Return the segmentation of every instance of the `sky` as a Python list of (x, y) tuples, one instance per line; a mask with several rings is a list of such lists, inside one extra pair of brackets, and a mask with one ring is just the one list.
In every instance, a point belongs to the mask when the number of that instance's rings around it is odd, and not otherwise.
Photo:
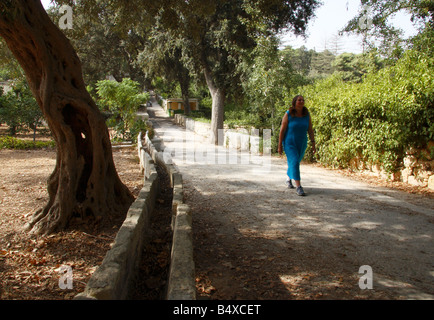
[(44, 8), (48, 8), (50, 6), (51, 0), (41, 0), (42, 5), (43, 3)]
[[(336, 49), (336, 42), (338, 45), (338, 53), (347, 52), (358, 53), (362, 53), (362, 42), (360, 36), (349, 36), (345, 35), (339, 38), (338, 42), (334, 41), (335, 45), (333, 47), (333, 39), (337, 37), (339, 30), (343, 28), (347, 22), (357, 15), (361, 6), (361, 0), (322, 0), (323, 4), (315, 13), (316, 17), (312, 19), (308, 25), (307, 34), (307, 39), (305, 40), (301, 37), (296, 37), (290, 34), (281, 35), (282, 47), (289, 45), (294, 48), (298, 48), (304, 45), (309, 49), (313, 49), (318, 52), (322, 52), (326, 49)], [(406, 31), (405, 37), (415, 34), (415, 29), (410, 22), (409, 17), (404, 14), (398, 14), (394, 20), (395, 26), (399, 27)], [(50, 4), (51, 0), (40, 0), (46, 9)]]
[[(304, 45), (309, 49), (313, 49), (318, 52), (323, 52), (326, 48), (330, 50), (332, 40), (337, 37), (339, 30), (343, 29), (347, 22), (356, 16), (361, 8), (361, 0), (322, 0), (323, 5), (316, 10), (315, 17), (309, 22), (307, 32), (307, 39), (305, 40), (301, 37), (296, 37), (290, 34), (281, 36), (282, 46), (289, 45), (294, 48), (298, 48)], [(338, 41), (339, 49), (338, 53), (347, 52), (358, 53), (362, 52), (362, 40), (360, 36), (348, 36), (344, 35)], [(415, 34), (415, 29), (411, 24), (409, 16), (399, 12), (392, 21), (395, 26), (405, 30), (405, 37)]]

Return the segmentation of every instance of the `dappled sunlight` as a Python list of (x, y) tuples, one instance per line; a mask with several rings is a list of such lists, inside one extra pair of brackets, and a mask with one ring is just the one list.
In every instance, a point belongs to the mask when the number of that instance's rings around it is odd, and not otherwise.
[(373, 230), (381, 226), (382, 225), (371, 221), (362, 221), (364, 222), (360, 222), (354, 223), (350, 226), (356, 229), (371, 230)]
[[(242, 158), (247, 159), (244, 153), (231, 150), (238, 157), (230, 158), (228, 149), (198, 143), (194, 133), (180, 128), (177, 136), (176, 130), (163, 133), (164, 144), (183, 176), (186, 203), (191, 206), (197, 271), (201, 283), (208, 283), (212, 293), (222, 297), (226, 294), (217, 290), (229, 287), (238, 294), (237, 298), (265, 297), (329, 299), (346, 297), (351, 299), (388, 298), (399, 295), (373, 281), (380, 290), (363, 291), (358, 287), (359, 268), (364, 265), (372, 266), (374, 277), (378, 273), (414, 285), (420, 291), (429, 292), (429, 286), (410, 280), (415, 278), (427, 283), (432, 278), (427, 269), (431, 268), (430, 256), (434, 255), (432, 244), (433, 223), (428, 222), (429, 209), (407, 203), (398, 197), (383, 194), (364, 183), (348, 179), (333, 171), (310, 165), (303, 164), (301, 168), (303, 184), (307, 197), (298, 197), (294, 190), (285, 187), (286, 163), (282, 158), (271, 157), (269, 162), (251, 157), (248, 163), (242, 163)], [(261, 281), (261, 287), (270, 289), (263, 292), (256, 291), (257, 281)], [(215, 158), (208, 158), (208, 150), (218, 151)], [(158, 122), (163, 126), (174, 128), (170, 122)], [(412, 268), (411, 263), (418, 263), (419, 269)], [(227, 292), (228, 296), (236, 294)]]

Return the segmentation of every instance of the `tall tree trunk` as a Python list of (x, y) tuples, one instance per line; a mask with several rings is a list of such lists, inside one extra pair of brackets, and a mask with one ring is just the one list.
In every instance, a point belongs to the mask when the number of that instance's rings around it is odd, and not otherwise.
[(216, 145), (223, 144), (223, 141), (219, 141), (218, 136), (218, 130), (223, 129), (224, 123), (224, 105), (226, 96), (224, 89), (218, 87), (213, 79), (211, 71), (206, 67), (204, 69), (204, 73), (208, 88), (211, 94), (212, 100), (211, 126), (211, 133), (210, 142)]
[(191, 109), (189, 99), (189, 78), (186, 82), (185, 78), (181, 78), (179, 82), (180, 82), (182, 97), (184, 105), (184, 113), (185, 115), (189, 115), (191, 113)]
[(191, 112), (189, 98), (190, 76), (189, 71), (184, 65), (182, 61), (182, 52), (180, 48), (176, 48), (174, 54), (174, 63), (173, 63), (176, 76), (180, 85), (181, 91), (184, 107), (184, 114), (189, 115)]
[(184, 114), (188, 116), (191, 112), (191, 108), (190, 104), (189, 97), (188, 95), (182, 94), (182, 96), (184, 107)]
[(14, 0), (8, 9), (4, 9), (0, 18), (0, 34), (24, 70), (31, 89), (53, 134), (57, 147), (57, 157), (55, 169), (48, 180), (49, 201), (45, 207), (34, 214), (28, 226), (31, 231), (41, 234), (46, 234), (65, 229), (73, 216), (94, 217), (98, 221), (110, 219), (125, 214), (133, 200), (133, 196), (125, 185), (120, 181), (114, 164), (108, 130), (103, 117), (87, 91), (83, 79), (80, 61), (69, 41), (50, 19), (39, 0)]

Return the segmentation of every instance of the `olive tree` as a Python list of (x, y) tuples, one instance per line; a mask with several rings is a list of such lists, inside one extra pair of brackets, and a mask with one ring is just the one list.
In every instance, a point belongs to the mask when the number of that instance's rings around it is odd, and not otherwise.
[(36, 212), (29, 224), (29, 229), (37, 233), (47, 234), (64, 229), (68, 224), (73, 216), (92, 217), (98, 220), (106, 220), (125, 213), (133, 201), (133, 197), (128, 188), (121, 182), (114, 164), (111, 144), (105, 120), (87, 91), (83, 79), (81, 63), (74, 49), (64, 34), (50, 18), (39, 0), (5, 0), (0, 3), (0, 34), (23, 69), (32, 92), (48, 124), (56, 143), (57, 149), (56, 165), (48, 180), (49, 200), (45, 207)]

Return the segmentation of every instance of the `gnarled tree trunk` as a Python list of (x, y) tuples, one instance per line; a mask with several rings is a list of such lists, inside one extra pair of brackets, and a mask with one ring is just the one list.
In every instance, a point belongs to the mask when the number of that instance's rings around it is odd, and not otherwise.
[(24, 70), (31, 89), (41, 109), (55, 139), (57, 147), (57, 159), (55, 168), (48, 181), (49, 202), (44, 208), (35, 213), (28, 227), (33, 231), (40, 234), (46, 234), (65, 229), (73, 216), (93, 217), (97, 220), (103, 220), (125, 214), (133, 200), (133, 196), (125, 185), (120, 181), (114, 164), (108, 130), (103, 117), (85, 88), (80, 61), (69, 41), (50, 19), (39, 0), (8, 0), (9, 8), (1, 7), (0, 33)]

